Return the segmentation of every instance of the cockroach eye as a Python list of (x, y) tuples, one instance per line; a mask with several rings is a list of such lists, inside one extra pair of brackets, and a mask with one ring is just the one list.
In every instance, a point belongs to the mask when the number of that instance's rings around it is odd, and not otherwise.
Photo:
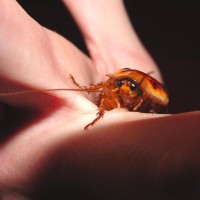
[(130, 83), (129, 87), (131, 91), (135, 91), (137, 89), (137, 85), (133, 82), (130, 82)]
[(124, 80), (122, 79), (120, 79), (116, 81), (115, 86), (120, 87), (124, 84)]

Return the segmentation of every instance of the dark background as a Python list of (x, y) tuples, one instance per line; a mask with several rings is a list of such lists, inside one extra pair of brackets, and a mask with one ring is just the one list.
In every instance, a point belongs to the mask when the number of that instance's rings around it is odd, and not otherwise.
[[(125, 0), (125, 3), (132, 22), (137, 32), (144, 44), (158, 64), (163, 74), (166, 85), (170, 93), (170, 98), (169, 113), (176, 113), (189, 111), (200, 110), (200, 45), (200, 11), (199, 7), (195, 1), (166, 1), (154, 0), (150, 1), (146, 0)], [(49, 0), (50, 1), (18, 0), (18, 1), (27, 12), (37, 21), (42, 25), (61, 34), (78, 46), (81, 49), (86, 52), (86, 49), (80, 33), (72, 18), (65, 8), (61, 1)]]

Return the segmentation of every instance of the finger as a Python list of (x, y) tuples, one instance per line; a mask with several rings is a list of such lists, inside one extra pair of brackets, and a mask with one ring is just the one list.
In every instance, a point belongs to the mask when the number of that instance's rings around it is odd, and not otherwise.
[[(1, 28), (0, 37), (0, 78), (1, 82), (0, 87), (0, 92), (9, 92), (16, 91), (20, 89), (35, 88), (39, 89), (62, 88), (69, 88), (74, 87), (69, 78), (67, 77), (69, 73), (76, 75), (81, 73), (80, 82), (87, 75), (87, 71), (85, 70), (90, 64), (89, 59), (84, 55), (74, 46), (69, 42), (55, 33), (48, 30), (41, 26), (28, 15), (19, 5), (15, 0), (0, 1), (0, 24)], [(12, 103), (16, 103), (16, 98), (7, 98), (5, 101)], [(20, 100), (23, 105), (25, 98), (21, 98)], [(33, 99), (32, 99), (27, 103), (32, 103)], [(66, 95), (63, 95), (63, 99), (65, 99)]]
[(63, 0), (67, 6), (74, 17), (80, 28), (83, 34), (90, 53), (97, 67), (100, 68), (99, 71), (105, 70), (107, 72), (108, 70), (113, 72), (118, 68), (123, 68), (128, 67), (138, 69), (143, 71), (147, 73), (150, 71), (154, 71), (153, 77), (160, 79), (160, 75), (156, 66), (156, 64), (148, 53), (139, 39), (135, 31), (132, 26), (122, 1), (121, 0), (117, 1), (113, 0), (109, 1), (104, 0), (100, 1), (85, 0), (81, 2), (77, 0), (73, 1), (69, 0)]
[[(47, 67), (52, 66), (53, 60), (50, 56), (51, 52), (46, 38), (44, 29), (31, 18), (27, 14), (19, 5), (16, 1), (9, 0), (7, 1), (0, 1), (0, 8), (1, 9), (0, 16), (0, 24), (1, 28), (0, 41), (0, 71), (1, 77), (0, 91), (11, 91), (20, 89), (20, 87), (39, 87), (44, 86), (45, 79), (50, 78), (51, 73), (49, 73), (50, 70), (46, 70)], [(8, 98), (3, 102), (8, 102), (13, 105), (27, 103), (27, 97), (20, 98), (19, 102), (16, 102), (17, 99), (13, 97), (14, 98)], [(46, 76), (41, 77), (41, 71), (45, 70), (47, 71)], [(32, 100), (27, 104), (31, 103)]]
[[(28, 75), (27, 71), (33, 69), (33, 66), (37, 67), (39, 65), (35, 65), (37, 60), (37, 56), (41, 53), (43, 56), (42, 48), (39, 49), (40, 52), (36, 52), (36, 48), (40, 46), (41, 48), (43, 42), (42, 38), (44, 34), (42, 34), (42, 30), (36, 22), (33, 21), (17, 3), (16, 1), (9, 0), (7, 1), (1, 1), (1, 18), (0, 22), (1, 24), (1, 30), (0, 40), (1, 46), (0, 50), (1, 62), (1, 75), (5, 75), (7, 77), (15, 77), (19, 79), (24, 78), (26, 78), (24, 74)], [(33, 70), (37, 71), (36, 69)], [(18, 77), (16, 75), (17, 73)]]

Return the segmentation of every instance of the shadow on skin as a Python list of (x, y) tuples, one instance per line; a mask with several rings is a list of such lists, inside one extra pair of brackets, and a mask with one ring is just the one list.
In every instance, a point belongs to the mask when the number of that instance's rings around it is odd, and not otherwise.
[[(38, 92), (36, 93), (10, 96), (4, 97), (0, 96), (1, 105), (0, 114), (0, 143), (4, 142), (7, 139), (12, 135), (35, 124), (35, 123), (39, 123), (43, 119), (52, 113), (56, 110), (62, 107), (66, 102), (64, 100), (50, 94), (43, 92)], [(7, 79), (0, 77), (1, 83), (1, 93), (6, 92), (29, 90), (33, 90), (37, 88), (31, 88), (21, 84), (22, 83), (17, 83)], [(8, 90), (12, 87), (12, 91)], [(4, 82), (6, 83), (4, 88)]]

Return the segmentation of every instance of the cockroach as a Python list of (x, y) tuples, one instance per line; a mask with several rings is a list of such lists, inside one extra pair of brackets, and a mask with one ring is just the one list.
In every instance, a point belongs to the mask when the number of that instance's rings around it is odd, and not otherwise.
[(148, 74), (134, 69), (124, 68), (114, 73), (112, 73), (105, 75), (109, 77), (106, 81), (87, 87), (79, 85), (71, 74), (70, 77), (75, 85), (76, 85), (77, 89), (55, 89), (35, 90), (31, 90), (6, 93), (1, 93), (0, 96), (8, 96), (24, 94), (47, 91), (57, 91), (61, 90), (72, 91), (84, 91), (89, 93), (92, 92), (99, 92), (97, 104), (98, 108), (98, 112), (96, 118), (91, 122), (85, 126), (84, 130), (88, 130), (89, 127), (94, 125), (98, 120), (104, 116), (105, 111), (109, 111), (116, 108), (125, 108), (131, 111), (147, 113), (161, 113), (165, 112), (169, 102), (168, 92), (164, 85), (159, 82)]

